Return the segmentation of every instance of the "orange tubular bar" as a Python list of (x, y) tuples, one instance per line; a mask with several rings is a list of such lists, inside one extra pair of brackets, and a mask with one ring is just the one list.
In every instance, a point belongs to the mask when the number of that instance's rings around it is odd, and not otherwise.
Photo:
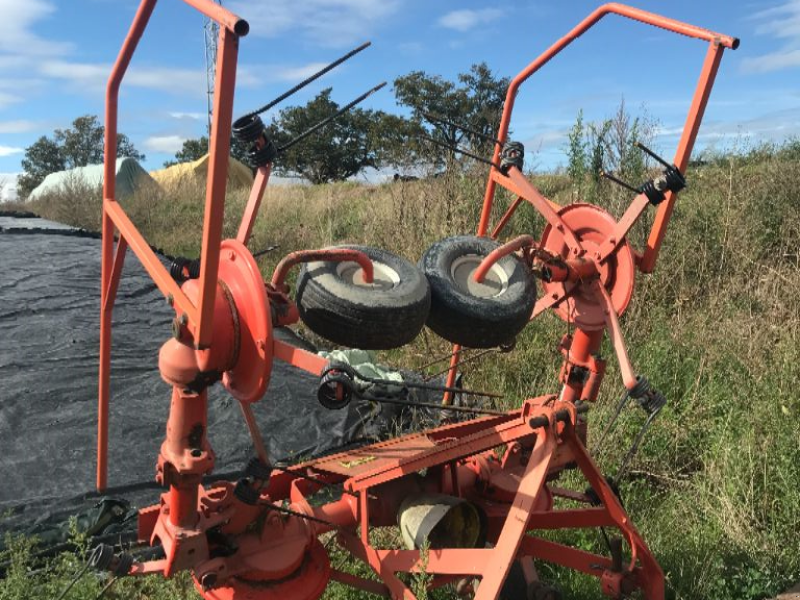
[[(699, 128), (721, 60), (723, 52), (723, 44), (712, 42), (709, 46), (692, 102), (676, 152), (674, 163), (681, 172), (685, 172)], [(639, 267), (641, 272), (646, 273), (652, 272), (672, 214), (676, 197), (674, 193), (668, 192), (665, 199), (659, 206)], [(738, 45), (738, 41), (731, 46), (734, 50)]]
[(272, 165), (271, 163), (258, 168), (255, 178), (239, 228), (236, 239), (241, 243), (246, 246), (252, 233), (253, 228), (271, 172)]
[[(106, 109), (101, 258), (101, 308), (98, 398), (98, 457), (96, 483), (98, 490), (103, 491), (107, 485), (108, 424), (111, 342), (111, 317), (125, 249), (129, 245), (158, 286), (189, 319), (198, 348), (207, 347), (211, 340), (214, 302), (226, 184), (238, 38), (247, 34), (249, 30), (247, 22), (211, 0), (182, 0), (220, 25), (213, 131), (207, 187), (200, 279), (201, 295), (197, 308), (188, 300), (120, 206), (116, 203), (115, 190), (116, 143), (117, 134), (119, 89), (130, 62), (155, 7), (157, 0), (142, 0), (108, 79), (105, 105)], [(113, 256), (115, 231), (119, 232), (120, 241), (116, 261)]]
[(373, 284), (374, 273), (373, 264), (366, 254), (357, 250), (334, 248), (329, 249), (296, 251), (285, 256), (276, 267), (272, 277), (271, 284), (278, 289), (282, 287), (289, 270), (293, 266), (303, 262), (317, 261), (334, 262), (356, 262), (363, 270), (365, 283)]
[[(599, 7), (567, 34), (549, 48), (515, 77), (510, 84), (506, 97), (497, 138), (504, 141), (508, 134), (514, 103), (520, 86), (537, 71), (587, 30), (608, 14), (616, 14), (670, 31), (709, 42), (714, 46), (723, 47), (735, 49), (739, 46), (739, 39), (720, 34), (645, 11), (615, 3), (610, 3)], [(488, 228), (496, 184), (493, 177), (495, 170), (492, 166), (492, 175), (488, 181), (477, 235), (485, 235)], [(499, 163), (500, 147), (496, 145), (492, 162)], [(713, 75), (708, 82), (708, 91), (705, 95), (706, 101), (713, 79)], [(700, 105), (696, 96), (692, 108)], [(699, 119), (695, 120), (699, 127)], [(704, 77), (700, 77), (703, 84)], [(692, 135), (691, 142), (695, 141)]]
[[(560, 52), (608, 14), (615, 14), (669, 31), (708, 42), (709, 46), (682, 135), (673, 161), (680, 171), (685, 172), (721, 59), (724, 48), (736, 49), (739, 45), (739, 39), (618, 3), (609, 3), (599, 7), (514, 77), (507, 92), (497, 138), (505, 141), (508, 135), (514, 104), (521, 85)], [(496, 187), (498, 182), (516, 195), (524, 197), (542, 212), (555, 227), (549, 207), (541, 211), (543, 197), (518, 173), (512, 168), (508, 178), (492, 165), (488, 177), (477, 235), (486, 236), (489, 226)], [(650, 232), (645, 250), (637, 264), (642, 273), (652, 272), (674, 207), (675, 195), (667, 192), (666, 198), (660, 205)], [(616, 234), (625, 233), (647, 205), (638, 200), (635, 207), (618, 226)], [(521, 203), (518, 198), (506, 212), (491, 234), (495, 239)], [(540, 299), (533, 313), (532, 318), (546, 308), (559, 302), (564, 298), (546, 297)], [(619, 234), (601, 250), (607, 256), (622, 239)], [(454, 380), (459, 361), (457, 353), (451, 362), (448, 378)], [(498, 165), (502, 148), (495, 145), (492, 162)], [(581, 250), (571, 247), (574, 254), (579, 255)]]
[(536, 241), (531, 235), (521, 235), (497, 248), (488, 254), (474, 271), (473, 276), (474, 281), (479, 283), (483, 281), (486, 276), (493, 265), (497, 263), (500, 259), (526, 247), (530, 247), (536, 245)]

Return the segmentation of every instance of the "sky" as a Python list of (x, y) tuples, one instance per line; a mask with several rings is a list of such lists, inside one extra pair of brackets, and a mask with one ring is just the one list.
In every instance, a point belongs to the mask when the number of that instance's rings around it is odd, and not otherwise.
[[(332, 98), (342, 105), (383, 80), (391, 84), (368, 99), (362, 107), (407, 114), (394, 100), (391, 81), (416, 69), (452, 80), (476, 63), (486, 62), (495, 75), (512, 77), (600, 4), (581, 0), (542, 0), (499, 3), (449, 0), (223, 0), (223, 4), (250, 23), (250, 34), (241, 40), (234, 112), (240, 115), (269, 101), (317, 69), (363, 41), (372, 40), (371, 47), (278, 107), (304, 104), (326, 87), (333, 87)], [(670, 157), (674, 151), (706, 50), (706, 44), (616, 16), (608, 16), (521, 86), (511, 126), (514, 138), (524, 142), (531, 165), (545, 170), (563, 164), (566, 135), (580, 109), (588, 122), (611, 116), (623, 98), (632, 114), (646, 113), (658, 123), (656, 148)], [(0, 182), (8, 199), (26, 147), (84, 114), (103, 116), (105, 82), (139, 3), (133, 0), (0, 0)], [(779, 141), (800, 131), (800, 0), (636, 0), (637, 7), (742, 39), (738, 51), (726, 50), (695, 150), (729, 148), (764, 140)], [(207, 113), (203, 17), (180, 0), (160, 0), (135, 56), (120, 94), (120, 128), (146, 156), (145, 169), (160, 168), (181, 146), (183, 140), (205, 134)]]

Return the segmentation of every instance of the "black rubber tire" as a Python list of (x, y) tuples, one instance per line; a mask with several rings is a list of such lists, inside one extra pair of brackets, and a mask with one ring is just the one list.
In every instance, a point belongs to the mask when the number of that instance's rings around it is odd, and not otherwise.
[(376, 265), (376, 280), (381, 279), (381, 287), (358, 286), (347, 276), (357, 269), (356, 263), (313, 262), (304, 264), (298, 277), (296, 299), (301, 319), (315, 333), (337, 344), (349, 347), (372, 350), (397, 348), (410, 342), (418, 335), (425, 323), (430, 306), (430, 292), (428, 282), (418, 268), (401, 257), (379, 249), (363, 246), (340, 246), (363, 251)]
[[(463, 284), (467, 275), (471, 276), (478, 263), (500, 244), (490, 239), (473, 236), (456, 236), (439, 241), (426, 251), (419, 264), (431, 287), (431, 307), (426, 325), (443, 338), (454, 343), (473, 348), (490, 348), (511, 342), (528, 322), (536, 299), (535, 281), (531, 272), (517, 256), (509, 255), (497, 262), (487, 278), (488, 286), (470, 288)], [(492, 293), (491, 286), (497, 291), (495, 295), (485, 297), (475, 293)]]

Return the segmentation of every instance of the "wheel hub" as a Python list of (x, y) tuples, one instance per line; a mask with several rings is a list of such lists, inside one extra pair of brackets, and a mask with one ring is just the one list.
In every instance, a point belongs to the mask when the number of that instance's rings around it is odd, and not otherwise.
[(400, 282), (400, 278), (397, 272), (386, 264), (373, 260), (373, 283), (368, 283), (365, 281), (363, 268), (356, 263), (348, 261), (339, 263), (336, 270), (339, 277), (346, 282), (360, 287), (373, 288), (377, 288), (383, 290), (390, 290), (397, 286)]
[(451, 275), (456, 285), (463, 291), (480, 298), (493, 298), (501, 295), (508, 289), (508, 276), (501, 266), (494, 264), (481, 282), (475, 282), (474, 273), (483, 260), (483, 256), (471, 254), (458, 257), (451, 266)]

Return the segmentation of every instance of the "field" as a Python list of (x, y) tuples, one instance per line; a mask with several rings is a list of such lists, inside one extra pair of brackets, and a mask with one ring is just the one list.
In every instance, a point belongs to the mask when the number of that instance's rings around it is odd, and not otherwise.
[[(800, 579), (800, 374), (800, 198), (796, 191), (800, 173), (800, 144), (794, 141), (779, 148), (766, 147), (716, 158), (690, 169), (655, 274), (638, 278), (632, 305), (621, 321), (634, 366), (668, 397), (668, 406), (656, 422), (621, 488), (626, 508), (666, 572), (669, 597), (685, 599), (752, 599), (772, 597)], [(277, 243), (281, 248), (259, 260), (266, 276), (280, 257), (292, 250), (355, 241), (383, 247), (416, 261), (431, 243), (446, 236), (474, 232), (483, 193), (482, 173), (376, 185), (345, 183), (308, 187), (277, 187), (268, 189), (251, 245), (253, 252)], [(547, 313), (524, 330), (513, 353), (492, 355), (466, 371), (466, 381), (503, 392), (505, 406), (512, 406), (529, 396), (555, 391), (560, 356), (555, 345), (568, 326)], [(197, 255), (202, 224), (203, 190), (184, 188), (167, 192), (149, 191), (123, 203), (150, 243), (172, 254)], [(0, 598), (53, 598), (79, 566), (74, 556), (61, 556), (44, 573), (28, 574), (25, 542), (15, 544), (14, 566), (0, 586)], [(99, 200), (95, 191), (75, 190), (25, 207), (52, 219), (97, 230), (99, 223)], [(185, 576), (168, 584), (156, 579), (120, 582), (105, 595), (110, 598), (196, 598)], [(413, 369), (449, 349), (446, 344), (427, 331), (412, 346), (380, 355), (385, 363)], [(632, 408), (623, 417), (599, 462), (612, 474), (642, 421)], [(601, 430), (623, 388), (609, 347), (609, 370), (601, 397), (591, 416), (590, 438)], [(561, 586), (565, 598), (586, 599), (602, 597), (595, 582), (544, 567), (540, 574)], [(535, 175), (535, 183), (548, 196), (563, 203), (573, 199), (573, 184), (564, 175)], [(541, 221), (527, 205), (519, 211), (505, 235), (541, 232)], [(627, 201), (615, 189), (602, 187), (592, 194), (618, 218)], [(234, 234), (247, 192), (230, 193), (225, 224), (228, 235)], [(67, 598), (93, 598), (101, 584), (86, 577)], [(324, 597), (341, 599), (361, 597), (333, 584)], [(592, 548), (597, 542), (594, 532), (571, 539)], [(631, 237), (639, 248), (645, 228), (639, 226)], [(496, 217), (510, 199), (501, 196)]]

